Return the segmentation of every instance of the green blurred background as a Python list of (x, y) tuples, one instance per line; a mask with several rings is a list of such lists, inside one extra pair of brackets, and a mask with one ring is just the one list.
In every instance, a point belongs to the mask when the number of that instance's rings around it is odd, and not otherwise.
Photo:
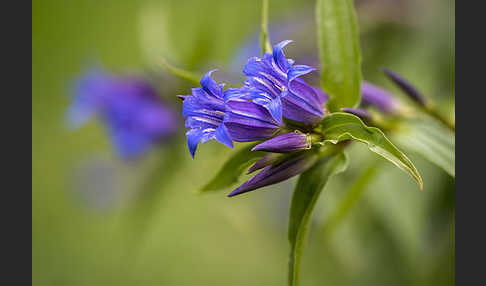
[[(94, 63), (102, 63), (106, 70), (144, 74), (156, 81), (161, 94), (180, 111), (181, 105), (174, 95), (188, 93), (191, 85), (167, 74), (158, 64), (158, 57), (164, 56), (173, 64), (202, 73), (215, 67), (220, 70), (216, 77), (240, 81), (242, 68), (248, 55), (257, 55), (260, 1), (189, 0), (95, 1), (33, 0), (32, 101), (32, 251), (33, 285), (286, 285), (289, 246), (286, 231), (290, 198), (295, 179), (238, 197), (226, 199), (226, 191), (202, 195), (196, 193), (231, 154), (232, 150), (214, 142), (201, 145), (195, 160), (191, 159), (186, 147), (182, 120), (179, 133), (171, 140), (139, 161), (128, 164), (117, 158), (102, 126), (96, 120), (74, 133), (67, 129), (64, 117), (73, 80)], [(412, 180), (390, 164), (372, 154), (363, 146), (355, 145), (350, 151), (351, 162), (348, 171), (333, 178), (323, 193), (314, 213), (308, 246), (304, 252), (302, 285), (454, 285), (454, 178), (414, 153), (407, 153), (423, 176), (425, 188), (421, 193)], [(386, 66), (400, 72), (438, 103), (443, 112), (454, 113), (454, 2), (447, 0), (362, 0), (355, 2), (359, 18), (364, 78), (398, 92), (382, 75), (379, 67)], [(270, 0), (270, 38), (274, 44), (289, 37), (295, 42), (286, 49), (289, 57), (304, 63), (316, 63), (313, 1)], [(329, 230), (329, 219), (349, 190), (351, 183), (375, 162), (379, 168), (354, 206)]]

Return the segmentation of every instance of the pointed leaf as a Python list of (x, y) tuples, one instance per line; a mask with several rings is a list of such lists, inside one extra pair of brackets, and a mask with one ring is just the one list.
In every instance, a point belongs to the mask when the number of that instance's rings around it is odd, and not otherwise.
[(357, 107), (360, 102), (361, 92), (360, 93), (361, 77), (361, 58), (354, 5), (352, 0), (317, 0), (316, 12), (317, 22), (318, 40), (321, 68), (321, 87), (331, 96), (327, 107), (332, 111), (338, 111), (344, 107), (352, 108)]
[(324, 135), (324, 142), (330, 142), (334, 144), (347, 139), (353, 139), (368, 145), (369, 149), (383, 157), (414, 178), (418, 183), (421, 190), (423, 187), (423, 183), (419, 173), (410, 160), (396, 147), (389, 141), (380, 129), (366, 126), (361, 119), (354, 115), (347, 113), (336, 112), (328, 115), (321, 122), (321, 130)]
[(426, 118), (417, 120), (404, 122), (399, 130), (393, 135), (393, 139), (401, 146), (406, 149), (416, 153), (422, 156), (427, 160), (441, 168), (453, 177), (455, 177), (455, 133), (446, 126), (432, 118)]
[(205, 185), (200, 192), (214, 191), (224, 189), (233, 185), (237, 183), (241, 175), (254, 163), (264, 156), (266, 152), (254, 151), (250, 151), (257, 144), (250, 144), (252, 145), (246, 146), (234, 154), (223, 166), (217, 173), (210, 182)]
[(298, 285), (299, 278), (301, 257), (312, 212), (322, 190), (331, 176), (344, 171), (347, 166), (347, 156), (342, 152), (338, 152), (325, 157), (318, 161), (312, 168), (301, 174), (294, 191), (291, 203), (289, 222), (288, 235), (289, 242), (291, 247), (289, 265), (289, 285), (294, 286)]

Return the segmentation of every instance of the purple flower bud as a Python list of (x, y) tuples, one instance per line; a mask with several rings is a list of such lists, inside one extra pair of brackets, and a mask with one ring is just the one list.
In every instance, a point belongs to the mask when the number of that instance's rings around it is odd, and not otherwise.
[(272, 153), (267, 153), (248, 169), (247, 174), (250, 174), (256, 171), (272, 164), (281, 156), (280, 154)]
[(426, 99), (412, 84), (405, 80), (402, 76), (395, 72), (394, 72), (387, 68), (382, 69), (386, 75), (405, 92), (409, 97), (410, 98), (417, 103), (422, 106), (426, 106)]
[(311, 148), (311, 141), (310, 137), (305, 134), (298, 132), (293, 132), (280, 135), (255, 146), (251, 151), (262, 151), (278, 153), (288, 153), (302, 150)]
[(370, 83), (363, 81), (361, 86), (362, 96), (362, 103), (365, 105), (372, 105), (376, 107), (381, 111), (385, 113), (392, 114), (397, 113), (399, 106), (397, 101), (392, 94)]
[(363, 120), (370, 120), (371, 118), (371, 114), (367, 111), (363, 109), (359, 108), (341, 108), (342, 111), (355, 115), (359, 117)]
[(303, 152), (299, 154), (291, 156), (286, 160), (276, 163), (266, 167), (260, 172), (229, 194), (228, 197), (230, 197), (251, 191), (263, 187), (281, 182), (299, 174), (310, 168), (317, 160), (317, 155), (313, 152)]

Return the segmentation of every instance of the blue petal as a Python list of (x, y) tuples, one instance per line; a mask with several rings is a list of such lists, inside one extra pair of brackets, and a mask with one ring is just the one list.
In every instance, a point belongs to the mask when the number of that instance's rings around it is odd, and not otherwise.
[(241, 98), (246, 99), (251, 99), (248, 95), (248, 93), (243, 92), (241, 88), (229, 88), (224, 91), (224, 102), (226, 102), (232, 99), (237, 99)]
[(197, 147), (197, 146), (203, 135), (202, 130), (198, 129), (192, 129), (186, 132), (187, 139), (187, 143), (189, 151), (192, 157), (194, 158)]
[(288, 71), (288, 82), (290, 82), (296, 78), (316, 70), (316, 69), (310, 66), (304, 65), (293, 65)]
[[(255, 57), (251, 58), (245, 66), (243, 72), (246, 76), (255, 78), (249, 80), (255, 84), (262, 85), (275, 96), (277, 96), (286, 84), (286, 71), (282, 70), (275, 65), (271, 54), (266, 53), (262, 59)], [(249, 86), (252, 86), (251, 82)]]
[(304, 65), (297, 65), (290, 68), (288, 72), (288, 80), (287, 85), (289, 90), (282, 93), (282, 98), (284, 109), (284, 116), (296, 121), (309, 123), (311, 124), (319, 120), (324, 116), (323, 107), (325, 100), (324, 93), (320, 94), (316, 89), (306, 83), (302, 79), (298, 78), (316, 69), (312, 67)]
[(262, 92), (268, 94), (268, 97), (272, 98), (277, 97), (281, 94), (281, 89), (279, 89), (280, 84), (275, 84), (270, 81), (265, 77), (259, 76), (261, 77), (254, 77), (252, 76), (247, 78), (245, 82), (245, 87), (250, 91), (257, 91)]
[(282, 50), (286, 45), (292, 42), (291, 40), (286, 40), (279, 43), (273, 47), (273, 57), (275, 62), (282, 71), (286, 72), (289, 67), (289, 64)]
[(283, 123), (282, 114), (282, 105), (280, 97), (277, 97), (272, 100), (266, 105), (265, 106), (272, 116), (278, 123), (280, 125), (284, 124)]
[(231, 138), (224, 124), (221, 124), (216, 130), (215, 136), (216, 140), (217, 140), (223, 144), (231, 148), (233, 148), (233, 143)]
[(212, 106), (205, 106), (201, 104), (201, 100), (197, 100), (200, 99), (195, 97), (191, 97), (184, 100), (183, 107), (183, 116), (186, 117), (196, 119), (200, 121), (212, 124), (216, 127), (219, 125), (224, 116), (224, 112), (219, 110), (215, 110)]
[(270, 127), (262, 125), (257, 125), (251, 126), (244, 122), (242, 123), (237, 120), (234, 120), (230, 122), (225, 122), (224, 124), (228, 129), (232, 139), (237, 142), (250, 142), (254, 141), (263, 140), (272, 137), (279, 130), (274, 127)]
[(215, 96), (219, 98), (222, 98), (222, 88), (211, 78), (211, 74), (218, 69), (213, 69), (205, 74), (201, 80), (200, 83), (203, 89), (209, 94)]
[(282, 102), (284, 117), (295, 121), (304, 123), (313, 124), (320, 120), (324, 115), (323, 111), (316, 111), (315, 107), (311, 106), (305, 101), (301, 98), (290, 92), (284, 91), (282, 94)]
[(261, 105), (250, 101), (244, 100), (238, 100), (234, 99), (227, 102), (227, 106), (228, 110), (225, 118), (225, 122), (229, 119), (234, 116), (238, 116), (248, 122), (252, 121), (259, 122), (258, 126), (259, 125), (263, 124), (267, 126), (278, 128), (279, 126), (278, 122), (275, 121), (269, 112), (268, 109)]

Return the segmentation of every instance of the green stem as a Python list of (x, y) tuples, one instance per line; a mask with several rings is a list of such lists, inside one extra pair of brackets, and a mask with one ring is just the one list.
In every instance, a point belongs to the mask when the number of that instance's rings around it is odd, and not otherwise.
[(185, 80), (195, 83), (199, 85), (199, 82), (201, 77), (200, 76), (196, 74), (182, 69), (171, 65), (163, 58), (160, 58), (160, 62), (168, 71), (174, 75), (179, 77)]
[(295, 188), (292, 198), (290, 211), (288, 237), (290, 246), (288, 281), (289, 286), (296, 286), (299, 284), (303, 250), (306, 243), (310, 220), (317, 201), (329, 178), (334, 175), (342, 172), (346, 169), (347, 163), (347, 156), (342, 152), (337, 151), (342, 150), (340, 145), (335, 148), (329, 148), (330, 150), (320, 153), (321, 158), (317, 161), (313, 167), (301, 174)]
[(262, 54), (266, 52), (272, 53), (272, 48), (269, 40), (268, 25), (268, 0), (263, 0), (262, 3), (262, 10), (261, 27), (260, 42)]

